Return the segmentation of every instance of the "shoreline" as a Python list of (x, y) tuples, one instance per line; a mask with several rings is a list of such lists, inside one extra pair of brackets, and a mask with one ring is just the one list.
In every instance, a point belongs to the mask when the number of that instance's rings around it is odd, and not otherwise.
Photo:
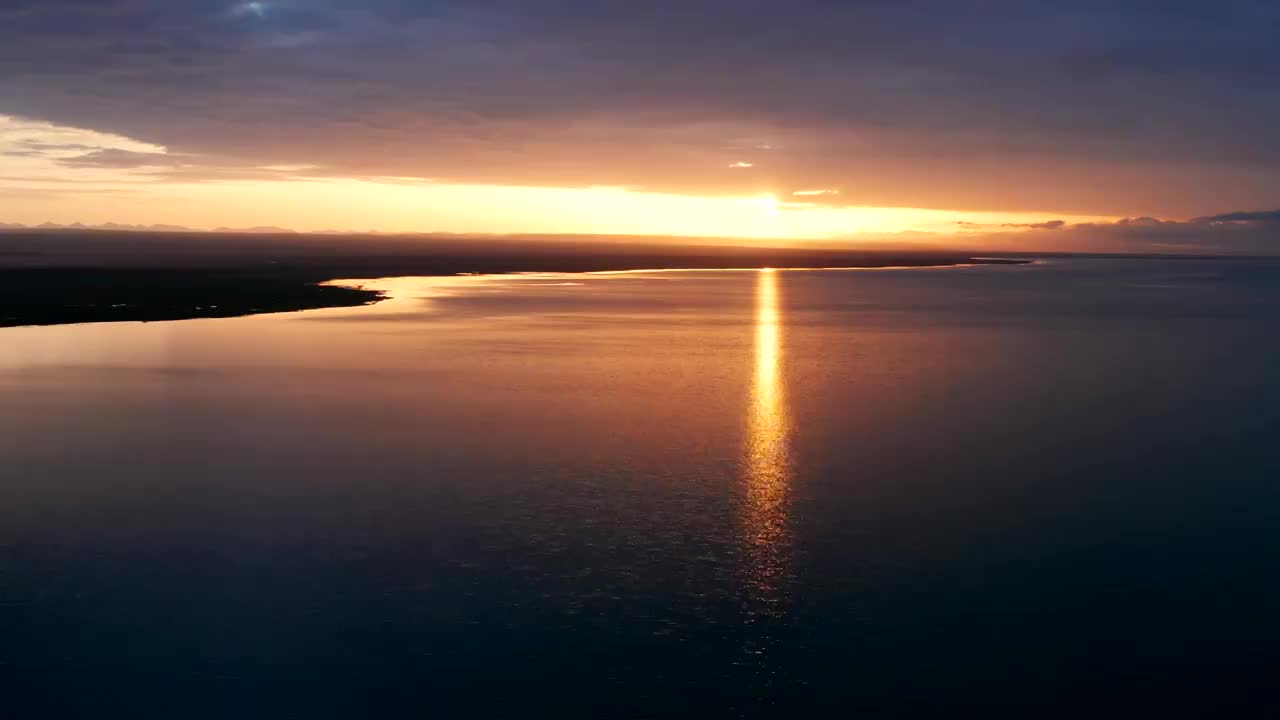
[(360, 287), (359, 281), (393, 277), (519, 274), (523, 273), (612, 274), (636, 272), (750, 270), (771, 267), (800, 270), (835, 270), (911, 269), (1030, 264), (1030, 260), (996, 258), (899, 256), (861, 257), (833, 265), (831, 256), (804, 263), (800, 257), (736, 258), (717, 254), (698, 257), (605, 257), (585, 254), (574, 257), (476, 258), (434, 258), (402, 263), (364, 257), (353, 262), (316, 267), (276, 264), (271, 266), (186, 268), (38, 267), (0, 269), (0, 328), (115, 322), (154, 322), (242, 316), (371, 305), (386, 299), (385, 293)]

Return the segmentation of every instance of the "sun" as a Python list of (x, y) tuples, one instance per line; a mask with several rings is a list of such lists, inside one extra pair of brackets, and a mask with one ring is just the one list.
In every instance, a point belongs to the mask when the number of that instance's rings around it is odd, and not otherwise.
[(760, 198), (759, 202), (764, 214), (770, 217), (776, 217), (779, 212), (779, 203), (776, 197), (770, 193)]

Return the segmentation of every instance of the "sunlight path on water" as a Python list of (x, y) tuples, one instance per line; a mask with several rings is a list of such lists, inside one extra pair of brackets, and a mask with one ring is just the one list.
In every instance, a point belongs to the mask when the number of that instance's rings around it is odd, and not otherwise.
[(791, 478), (788, 460), (789, 424), (780, 369), (782, 349), (778, 283), (778, 273), (772, 269), (759, 270), (755, 296), (754, 372), (749, 399), (746, 441), (746, 509), (744, 521), (744, 534), (751, 565), (748, 582), (756, 612), (768, 616), (781, 612), (782, 578), (785, 574), (783, 545), (786, 538), (786, 501)]

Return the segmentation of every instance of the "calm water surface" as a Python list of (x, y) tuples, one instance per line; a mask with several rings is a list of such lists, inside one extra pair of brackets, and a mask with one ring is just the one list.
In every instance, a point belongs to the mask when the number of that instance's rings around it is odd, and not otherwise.
[(1032, 716), (1238, 705), (1267, 699), (1280, 638), (1280, 264), (1243, 261), (1076, 261), (1010, 267), (867, 271), (742, 271), (379, 280), (395, 299), (373, 307), (230, 319), (0, 330), (0, 681), (26, 717), (717, 717), (941, 714), (944, 710), (1010, 710)]

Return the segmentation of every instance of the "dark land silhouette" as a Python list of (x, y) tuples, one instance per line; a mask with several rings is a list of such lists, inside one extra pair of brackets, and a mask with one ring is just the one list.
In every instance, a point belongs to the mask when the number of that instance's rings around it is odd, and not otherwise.
[(687, 241), (643, 239), (379, 236), (63, 231), (13, 231), (0, 235), (0, 327), (110, 321), (159, 321), (361, 305), (379, 301), (381, 294), (372, 290), (321, 284), (336, 279), (354, 280), (416, 275), (425, 276), (522, 272), (577, 272), (671, 268), (706, 269), (732, 267), (929, 267), (979, 263), (1006, 264), (1026, 262), (1015, 258), (977, 257), (967, 253), (911, 250), (863, 251), (691, 244)]

